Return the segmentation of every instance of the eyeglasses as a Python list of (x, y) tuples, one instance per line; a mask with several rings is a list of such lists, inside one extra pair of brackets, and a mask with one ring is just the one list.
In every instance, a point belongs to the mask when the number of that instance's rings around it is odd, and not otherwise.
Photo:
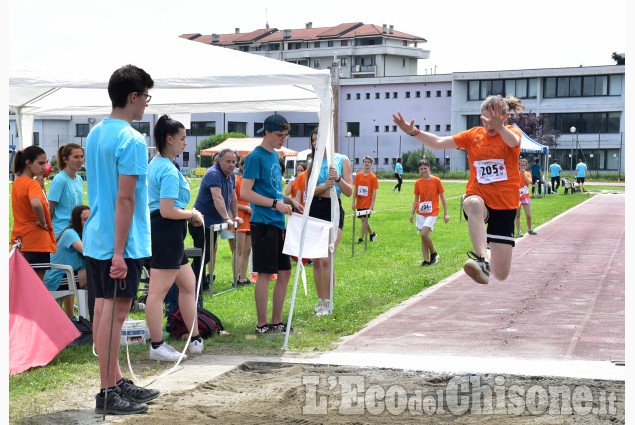
[(141, 96), (145, 96), (146, 97), (146, 101), (148, 104), (151, 100), (152, 96), (148, 94), (144, 93), (137, 92), (136, 91), (137, 95)]
[(281, 133), (274, 133), (275, 136), (281, 139), (287, 139), (289, 136), (288, 132), (287, 134)]

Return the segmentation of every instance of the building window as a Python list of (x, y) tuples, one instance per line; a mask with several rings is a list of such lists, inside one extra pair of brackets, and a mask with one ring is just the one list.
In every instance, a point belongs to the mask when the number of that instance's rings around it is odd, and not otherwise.
[(379, 131), (379, 126), (377, 125), (375, 126), (374, 127), (374, 132), (378, 133)]
[(380, 93), (376, 92), (375, 95), (375, 99), (380, 99)]
[(360, 123), (358, 122), (347, 122), (346, 125), (346, 132), (350, 132), (351, 133), (351, 137), (359, 137), (360, 131)]
[(318, 69), (320, 68), (320, 59), (314, 59), (313, 64), (313, 68)]
[(332, 41), (328, 41), (327, 44), (328, 47), (334, 47), (334, 41), (330, 40)]
[(406, 65), (406, 59), (404, 59), (406, 58), (402, 59), (402, 67), (404, 67), (405, 69)]
[(320, 48), (320, 41), (316, 41), (315, 43), (314, 41), (314, 48)]
[(134, 122), (130, 125), (139, 132), (147, 136), (151, 135), (150, 134), (150, 123), (148, 122)]
[(383, 164), (386, 165), (390, 164), (389, 163), (389, 158), (384, 158)]
[(435, 124), (435, 130), (436, 132), (440, 132), (441, 126), (437, 124), (436, 126)]
[(346, 95), (346, 100), (351, 100), (351, 95), (352, 94), (348, 93)]
[(393, 92), (393, 99), (397, 99), (398, 97), (398, 92)]
[(90, 128), (89, 124), (85, 123), (87, 124), (76, 124), (76, 137), (87, 137), (87, 136), (89, 132)]
[(429, 132), (430, 130), (430, 125), (427, 125), (427, 123), (424, 127), (424, 131)]
[(431, 93), (430, 91), (426, 91), (425, 95), (426, 93), (426, 96), (424, 97), (429, 98), (431, 97)]
[(319, 123), (294, 123), (290, 125), (289, 135), (292, 137), (306, 137), (308, 138), (313, 130), (318, 127)]
[(370, 97), (370, 93), (366, 93), (365, 96), (366, 100), (370, 100), (371, 96)]
[(341, 66), (345, 67), (345, 65), (346, 67), (348, 62), (347, 58), (341, 58), (340, 61)]
[(446, 124), (446, 128), (445, 130), (446, 132), (450, 132), (451, 130), (451, 124)]
[(229, 121), (227, 124), (227, 131), (229, 132), (233, 132), (242, 133), (246, 135), (247, 133), (247, 123), (245, 122), (241, 122)]
[(340, 42), (340, 46), (344, 47), (348, 46), (348, 40), (341, 40)]
[(356, 93), (356, 100), (360, 100), (361, 99), (361, 95), (360, 93)]
[(441, 90), (437, 90), (436, 93), (436, 97), (441, 97)]
[(422, 97), (421, 96), (421, 92), (420, 91), (416, 91), (415, 93), (415, 97), (418, 98)]
[(569, 97), (583, 97), (606, 96), (613, 95), (617, 96), (621, 95), (622, 89), (621, 75), (595, 75), (597, 76), (552, 77), (548, 77), (543, 80), (544, 89), (542, 94), (546, 98)]
[(405, 98), (410, 98), (411, 96), (410, 97), (410, 92), (408, 91), (406, 92), (405, 93)]
[(447, 90), (446, 93), (446, 97), (451, 97), (452, 95), (452, 90)]
[(33, 132), (33, 145), (36, 146), (40, 146), (39, 132)]
[(389, 131), (390, 127), (387, 125), (385, 125), (384, 128), (384, 132), (389, 132), (390, 130)]
[(543, 114), (545, 118), (545, 127), (559, 131), (563, 135), (570, 134), (570, 127), (575, 126), (578, 133), (590, 134), (613, 133), (620, 133), (620, 127), (621, 112), (592, 112), (590, 113), (571, 113), (549, 114)]
[(397, 132), (397, 127), (398, 129), (397, 125), (393, 125), (392, 127), (392, 131), (395, 132)]
[(390, 94), (389, 92), (385, 92), (385, 99), (389, 99), (390, 98)]
[(191, 128), (185, 131), (188, 136), (207, 136), (216, 134), (215, 121), (206, 121), (202, 122), (191, 122)]
[[(507, 80), (472, 80), (468, 82), (468, 100), (483, 100), (492, 95), (499, 95), (503, 96), (512, 95), (521, 99), (537, 97), (537, 79), (511, 79)], [(448, 96), (452, 93), (449, 91)]]

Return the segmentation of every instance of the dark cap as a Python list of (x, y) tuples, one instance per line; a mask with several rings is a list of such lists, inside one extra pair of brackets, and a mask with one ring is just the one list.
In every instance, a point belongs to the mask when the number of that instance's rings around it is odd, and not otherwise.
[(266, 131), (280, 131), (289, 129), (289, 124), (285, 117), (281, 115), (277, 114), (273, 114), (266, 118), (264, 122), (264, 126), (259, 130), (258, 129), (257, 134), (262, 134)]

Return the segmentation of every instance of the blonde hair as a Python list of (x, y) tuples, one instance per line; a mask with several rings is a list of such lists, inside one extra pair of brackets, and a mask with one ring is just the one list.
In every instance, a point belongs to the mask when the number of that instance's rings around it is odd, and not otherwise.
[(504, 98), (500, 95), (490, 95), (482, 102), (481, 107), (481, 112), (487, 111), (488, 107), (491, 105), (501, 105), (506, 113), (513, 112), (516, 114), (525, 110), (525, 106), (523, 105), (521, 100), (511, 95)]

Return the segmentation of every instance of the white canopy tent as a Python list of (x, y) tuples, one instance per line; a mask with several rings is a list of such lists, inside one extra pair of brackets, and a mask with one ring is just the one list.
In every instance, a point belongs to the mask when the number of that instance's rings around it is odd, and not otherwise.
[[(146, 70), (156, 83), (151, 92), (152, 100), (146, 109), (147, 114), (179, 114), (197, 112), (280, 112), (286, 111), (309, 112), (313, 111), (319, 113), (319, 129), (315, 167), (319, 168), (325, 151), (328, 163), (332, 163), (334, 149), (333, 108), (330, 74), (329, 70), (318, 70), (264, 57), (200, 43), (176, 37), (154, 38), (144, 45), (132, 37), (113, 31), (107, 35), (91, 37), (86, 34), (73, 34), (52, 32), (36, 37), (12, 33), (9, 50), (9, 109), (16, 114), (20, 145), (18, 149), (31, 145), (34, 115), (85, 115), (110, 114), (111, 106), (107, 91), (108, 80), (115, 69), (127, 64), (133, 64)], [(318, 173), (313, 173), (308, 184), (301, 242), (304, 237), (309, 208), (312, 201)], [(298, 279), (296, 272), (289, 319), (291, 323)], [(336, 231), (339, 212), (334, 209), (332, 235)], [(286, 349), (289, 335), (288, 329), (284, 344)], [(304, 243), (300, 242), (300, 261)], [(331, 197), (337, 203), (334, 188)]]

